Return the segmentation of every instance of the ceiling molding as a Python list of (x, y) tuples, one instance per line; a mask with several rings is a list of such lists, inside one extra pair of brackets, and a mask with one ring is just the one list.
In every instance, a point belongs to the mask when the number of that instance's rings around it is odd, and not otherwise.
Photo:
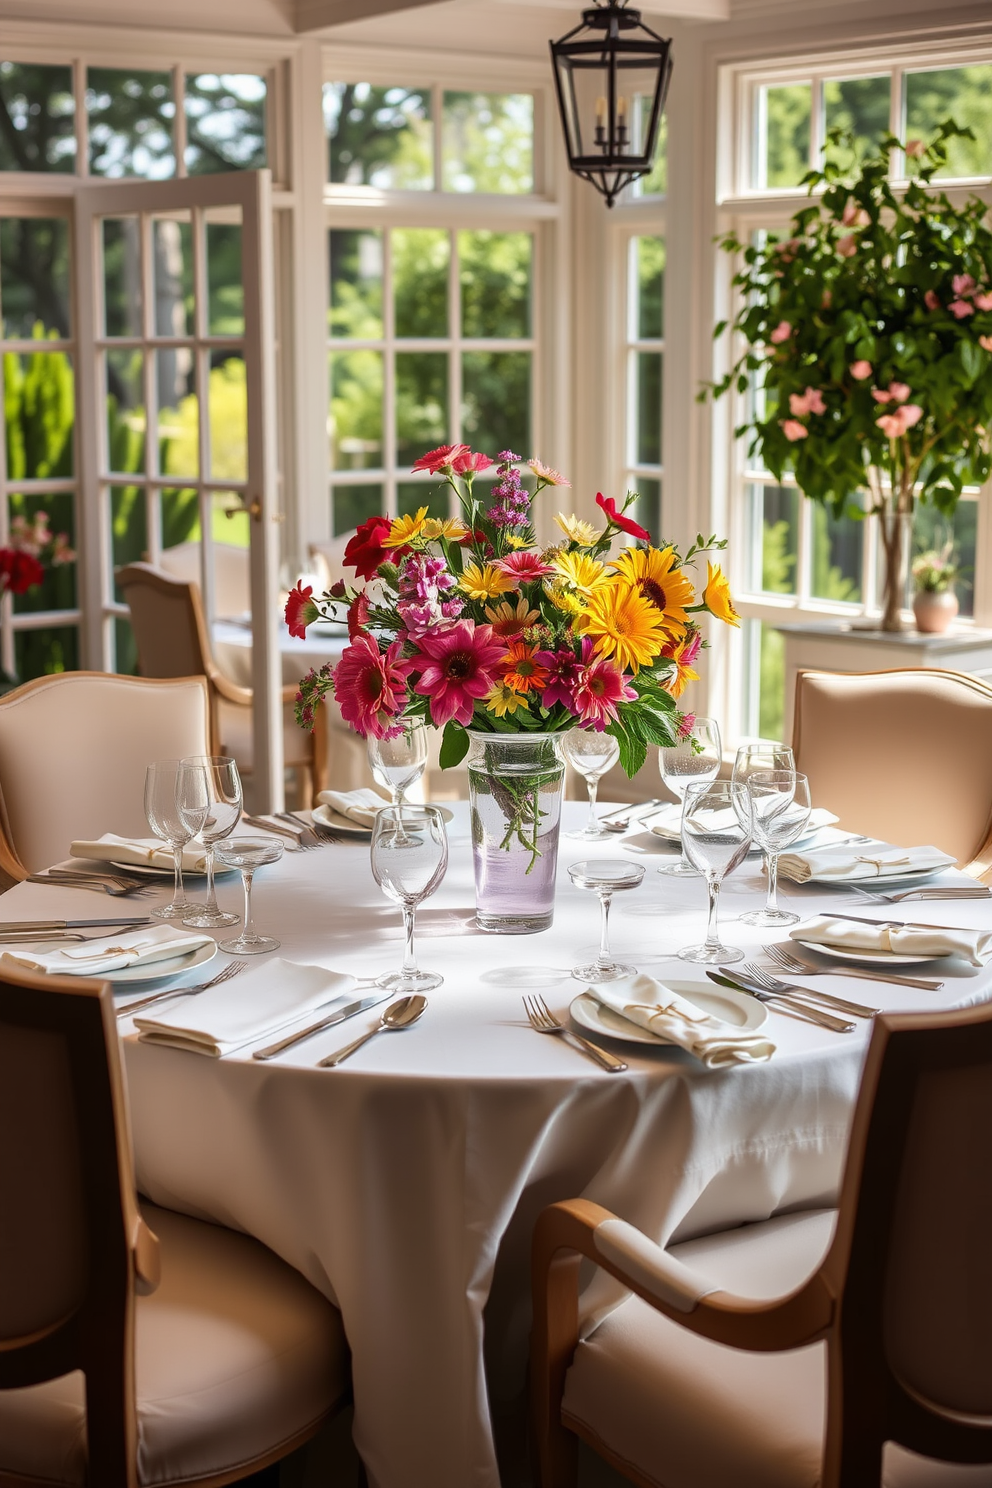
[[(408, 9), (425, 6), (425, 0), (296, 0), (294, 19), (294, 29), (299, 35), (354, 21), (359, 21)], [(429, 6), (435, 0), (426, 0)]]

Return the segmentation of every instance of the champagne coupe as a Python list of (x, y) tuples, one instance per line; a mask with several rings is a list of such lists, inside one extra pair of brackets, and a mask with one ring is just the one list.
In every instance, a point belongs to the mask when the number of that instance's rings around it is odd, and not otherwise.
[(610, 949), (608, 933), (610, 905), (615, 892), (636, 888), (642, 882), (645, 870), (642, 864), (629, 863), (623, 860), (585, 861), (571, 865), (568, 870), (571, 881), (579, 887), (593, 890), (598, 894), (601, 905), (601, 946), (596, 962), (574, 968), (570, 974), (578, 980), (588, 983), (600, 983), (636, 975), (636, 967), (615, 961)]
[(683, 949), (678, 953), (681, 959), (700, 964), (727, 964), (743, 959), (745, 951), (721, 944), (718, 933), (718, 898), (723, 879), (745, 859), (751, 842), (752, 831), (749, 806), (736, 805), (731, 781), (713, 781), (690, 785), (685, 796), (682, 820), (683, 849), (690, 861), (706, 878), (709, 906), (706, 940), (704, 944)]
[(766, 903), (763, 909), (739, 916), (744, 923), (760, 926), (780, 926), (797, 923), (800, 915), (779, 909), (777, 901), (778, 860), (781, 851), (799, 839), (807, 829), (810, 817), (811, 803), (807, 777), (791, 769), (752, 773), (747, 782), (754, 841), (764, 850), (768, 882)]
[[(780, 770), (795, 770), (795, 762), (792, 749), (780, 741), (760, 739), (742, 743), (737, 750), (731, 778), (743, 801), (746, 796), (748, 779), (756, 773)], [(763, 851), (764, 872), (769, 873), (769, 861), (767, 853)]]
[(613, 834), (600, 821), (596, 813), (596, 803), (599, 780), (619, 759), (619, 743), (612, 735), (592, 730), (574, 729), (562, 737), (561, 746), (564, 757), (585, 780), (589, 798), (589, 816), (584, 830), (567, 833), (569, 838), (587, 841), (604, 841), (612, 838)]
[(233, 758), (224, 756), (197, 756), (181, 760), (177, 788), (177, 802), (180, 815), (190, 830), (204, 844), (207, 880), (207, 901), (202, 909), (195, 909), (183, 919), (184, 925), (199, 928), (213, 928), (237, 923), (239, 917), (219, 910), (214, 885), (214, 848), (216, 843), (229, 835), (240, 820), (242, 805), (242, 787), (236, 763)]
[[(717, 779), (721, 761), (721, 738), (718, 724), (714, 718), (697, 716), (685, 736), (676, 746), (659, 749), (659, 767), (663, 783), (684, 803), (688, 788), (692, 785), (704, 784)], [(661, 866), (658, 871), (664, 874), (680, 876), (698, 876), (695, 869), (688, 860), (684, 847), (677, 862)]]
[(440, 974), (421, 971), (418, 967), (414, 950), (415, 913), (417, 906), (434, 892), (444, 877), (448, 859), (448, 846), (443, 817), (436, 807), (424, 806), (385, 806), (377, 815), (372, 829), (371, 865), (374, 878), (384, 893), (402, 907), (406, 937), (406, 950), (401, 970), (377, 977), (377, 985), (397, 994), (423, 993), (440, 985), (444, 979)]
[(278, 839), (268, 838), (234, 838), (219, 842), (215, 850), (217, 858), (228, 867), (240, 869), (244, 894), (244, 921), (242, 933), (235, 938), (219, 942), (219, 948), (225, 952), (255, 954), (275, 950), (282, 944), (275, 937), (258, 935), (254, 924), (252, 908), (252, 883), (255, 870), (264, 865), (276, 862), (282, 856), (284, 844)]
[(154, 916), (164, 919), (179, 918), (193, 908), (184, 891), (182, 871), (183, 849), (194, 834), (180, 815), (177, 802), (177, 787), (180, 764), (178, 758), (151, 763), (146, 770), (144, 793), (144, 808), (146, 817), (153, 833), (172, 848), (174, 863), (174, 895), (169, 904), (151, 911)]
[(393, 807), (404, 806), (406, 791), (423, 776), (428, 756), (428, 738), (426, 726), (419, 720), (405, 724), (402, 733), (393, 738), (377, 738), (370, 736), (367, 741), (369, 763), (377, 783), (391, 793)]

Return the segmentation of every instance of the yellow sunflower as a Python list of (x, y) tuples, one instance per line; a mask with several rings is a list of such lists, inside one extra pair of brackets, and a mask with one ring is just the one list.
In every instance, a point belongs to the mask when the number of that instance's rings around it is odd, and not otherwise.
[(516, 588), (514, 580), (489, 564), (481, 565), (476, 562), (471, 562), (465, 567), (458, 586), (473, 600), (482, 601), (494, 598)]
[(545, 594), (552, 604), (560, 611), (570, 616), (577, 616), (583, 613), (583, 602), (579, 595), (567, 589), (560, 580), (552, 583), (545, 582), (543, 587)]
[(525, 537), (507, 534), (506, 541), (509, 547), (516, 550), (527, 548), (531, 546), (530, 542)]
[(487, 710), (493, 713), (498, 717), (503, 717), (520, 709), (526, 710), (528, 706), (528, 699), (526, 695), (514, 690), (506, 681), (497, 684), (486, 697), (485, 702)]
[(666, 640), (661, 614), (655, 606), (634, 588), (614, 581), (600, 586), (590, 598), (578, 625), (582, 632), (594, 640), (597, 654), (614, 658), (620, 669), (635, 672), (658, 656)]
[(602, 536), (602, 532), (594, 528), (592, 524), (573, 515), (569, 515), (559, 512), (553, 519), (569, 540), (581, 547), (590, 547), (595, 545)]
[(486, 618), (492, 625), (494, 635), (507, 639), (517, 636), (540, 620), (540, 612), (530, 608), (526, 599), (521, 595), (515, 607), (507, 600), (502, 600), (497, 604), (487, 606), (485, 610)]
[(558, 553), (551, 561), (558, 578), (567, 588), (587, 597), (609, 580), (605, 565), (587, 554), (572, 552)]
[(689, 617), (684, 607), (695, 602), (693, 585), (683, 570), (677, 567), (673, 547), (662, 550), (650, 548), (626, 548), (612, 564), (618, 581), (638, 592), (656, 608), (666, 631), (674, 635), (681, 635), (689, 623)]
[(449, 542), (458, 542), (466, 536), (468, 530), (465, 524), (458, 518), (448, 519), (428, 518), (423, 524), (421, 535), (426, 540), (436, 540), (442, 538)]
[(724, 622), (734, 627), (739, 627), (740, 618), (734, 607), (730, 596), (728, 580), (719, 566), (707, 562), (707, 582), (703, 595), (704, 602), (711, 613)]
[(388, 536), (382, 540), (382, 546), (388, 548), (403, 546), (412, 541), (421, 537), (427, 517), (428, 507), (424, 506), (418, 510), (415, 516), (407, 515), (399, 517), (393, 520)]

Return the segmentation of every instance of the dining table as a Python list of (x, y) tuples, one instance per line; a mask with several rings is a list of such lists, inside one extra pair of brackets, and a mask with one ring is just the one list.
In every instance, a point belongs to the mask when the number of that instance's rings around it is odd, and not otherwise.
[[(539, 935), (486, 934), (476, 925), (468, 803), (453, 803), (446, 877), (416, 916), (419, 963), (444, 976), (418, 1023), (377, 1037), (338, 1068), (318, 1068), (318, 1061), (376, 1024), (379, 1007), (260, 1063), (249, 1046), (218, 1059), (141, 1040), (130, 1017), (120, 1019), (139, 1190), (156, 1204), (252, 1234), (299, 1271), (340, 1309), (351, 1352), (355, 1444), (374, 1488), (517, 1488), (522, 1439), (530, 1314), (529, 1249), (535, 1218), (548, 1203), (581, 1196), (600, 1203), (663, 1244), (836, 1201), (871, 1020), (858, 1018), (853, 1033), (834, 1032), (769, 1008), (764, 1032), (776, 1047), (771, 1060), (709, 1070), (681, 1048), (601, 1038), (629, 1067), (609, 1074), (564, 1039), (536, 1034), (525, 1017), (522, 996), (538, 992), (564, 1018), (582, 988), (570, 968), (596, 958), (599, 933), (597, 898), (570, 881), (568, 867), (583, 859), (621, 858), (646, 865), (641, 887), (616, 896), (610, 921), (613, 953), (661, 982), (709, 988), (705, 968), (678, 960), (678, 949), (704, 938), (706, 884), (655, 871), (671, 849), (637, 826), (601, 844), (566, 835), (585, 824), (586, 805), (565, 801), (553, 926)], [(373, 881), (367, 835), (330, 840), (318, 850), (293, 850), (255, 876), (254, 911), (259, 930), (282, 941), (275, 956), (370, 978), (399, 966), (404, 944), (401, 914)], [(957, 959), (939, 962), (937, 991), (826, 974), (806, 984), (886, 1010), (955, 1009), (992, 996), (992, 966), (977, 969)], [(765, 892), (759, 860), (752, 856), (725, 881), (720, 897), (722, 938), (760, 959), (762, 943), (787, 937), (737, 921)], [(23, 883), (7, 892), (5, 920), (92, 915), (97, 895), (74, 888)], [(992, 900), (886, 906), (886, 916), (992, 929)], [(804, 917), (829, 910), (876, 915), (849, 887), (783, 885), (783, 903)], [(586, 1331), (624, 1297), (601, 1273), (582, 1292)], [(240, 880), (226, 875), (217, 882), (222, 907), (241, 910)], [(147, 988), (117, 986), (121, 1006)], [(940, 882), (971, 882), (952, 869)]]

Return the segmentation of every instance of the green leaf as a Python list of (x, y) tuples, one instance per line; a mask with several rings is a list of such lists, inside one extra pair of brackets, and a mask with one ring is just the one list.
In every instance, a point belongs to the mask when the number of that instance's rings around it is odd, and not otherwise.
[(457, 766), (467, 754), (470, 746), (469, 736), (463, 727), (452, 720), (447, 723), (444, 729), (439, 755), (439, 763), (442, 770)]

